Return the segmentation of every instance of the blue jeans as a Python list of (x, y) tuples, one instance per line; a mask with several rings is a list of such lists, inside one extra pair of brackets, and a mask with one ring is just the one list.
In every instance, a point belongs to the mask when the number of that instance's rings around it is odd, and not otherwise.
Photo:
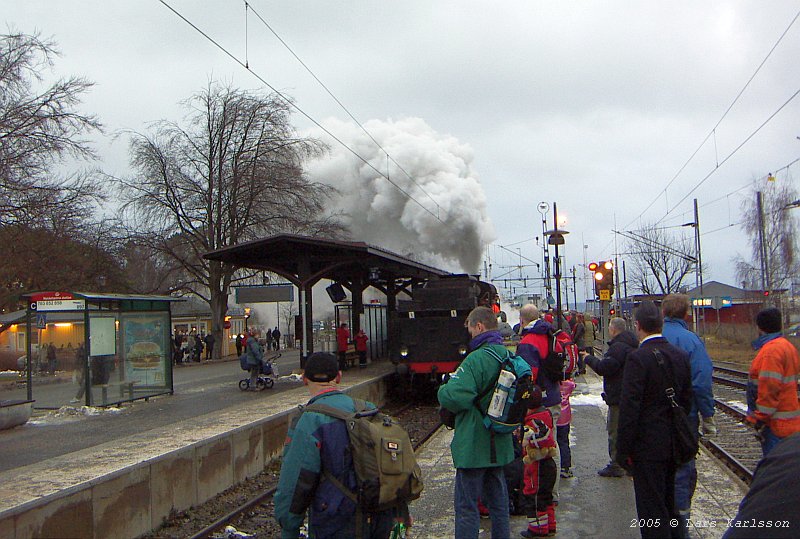
[(694, 459), (689, 462), (677, 468), (675, 474), (675, 485), (674, 500), (675, 508), (682, 522), (680, 529), (680, 537), (689, 539), (688, 520), (690, 517), (691, 501), (696, 488), (697, 478), (696, 462)]
[[(696, 489), (697, 477), (696, 460), (694, 459), (687, 463), (679, 466), (675, 469), (674, 490), (674, 510), (679, 516), (681, 521), (681, 525), (677, 530), (678, 536), (684, 539), (689, 539), (688, 521), (690, 517), (692, 499)], [(687, 419), (691, 428), (700, 436), (699, 425), (699, 417), (697, 413), (689, 415)]]
[(762, 432), (765, 441), (761, 442), (763, 456), (766, 457), (769, 452), (774, 448), (781, 439), (771, 431), (770, 427), (765, 427)]
[(454, 495), (455, 515), (455, 539), (478, 539), (480, 527), (480, 518), (477, 503), (479, 498), (486, 505), (489, 511), (492, 527), (491, 538), (496, 539), (505, 539), (510, 537), (510, 528), (508, 494), (502, 466), (486, 468), (457, 468)]

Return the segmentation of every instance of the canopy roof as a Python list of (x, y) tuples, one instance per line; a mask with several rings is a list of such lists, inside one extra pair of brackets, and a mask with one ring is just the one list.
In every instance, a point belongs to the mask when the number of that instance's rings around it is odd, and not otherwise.
[(236, 245), (207, 253), (203, 258), (234, 264), (238, 266), (273, 272), (286, 278), (297, 285), (313, 283), (323, 278), (345, 283), (357, 280), (380, 288), (382, 284), (391, 283), (398, 280), (424, 280), (434, 277), (451, 274), (449, 272), (420, 263), (387, 250), (364, 243), (325, 239), (297, 235), (281, 234)]

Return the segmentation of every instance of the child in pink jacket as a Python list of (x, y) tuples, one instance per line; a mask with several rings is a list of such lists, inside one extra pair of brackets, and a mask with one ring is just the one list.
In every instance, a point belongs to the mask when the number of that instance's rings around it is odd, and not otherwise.
[(571, 418), (571, 414), (570, 397), (576, 385), (574, 381), (569, 378), (560, 382), (561, 402), (561, 414), (557, 422), (557, 438), (561, 459), (560, 465), (561, 467), (560, 476), (563, 478), (572, 478), (573, 474), (571, 470), (572, 463), (571, 458), (571, 452), (569, 442), (569, 438)]

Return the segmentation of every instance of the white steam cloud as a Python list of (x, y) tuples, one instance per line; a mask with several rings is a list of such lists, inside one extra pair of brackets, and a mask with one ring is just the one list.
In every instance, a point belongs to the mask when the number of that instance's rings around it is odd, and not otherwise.
[(477, 273), (485, 245), (494, 239), (494, 228), (486, 212), (486, 200), (483, 189), (471, 167), (472, 149), (451, 136), (437, 133), (421, 118), (407, 118), (395, 121), (370, 120), (363, 126), (408, 174), (399, 169), (359, 126), (337, 120), (327, 120), (324, 126), (377, 169), (386, 175), (419, 203), (415, 202), (344, 147), (324, 133), (315, 131), (311, 135), (327, 142), (331, 149), (330, 154), (308, 163), (307, 170), (312, 179), (336, 187), (341, 194), (332, 203), (346, 215), (353, 239), (385, 248), (421, 262), (450, 270)]

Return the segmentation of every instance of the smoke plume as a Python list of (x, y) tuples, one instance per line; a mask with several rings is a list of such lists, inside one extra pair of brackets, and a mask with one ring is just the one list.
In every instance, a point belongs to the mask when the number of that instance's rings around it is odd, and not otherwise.
[(454, 271), (477, 273), (485, 245), (494, 239), (494, 228), (486, 212), (486, 200), (483, 189), (471, 167), (472, 149), (451, 136), (437, 133), (423, 119), (406, 118), (395, 121), (372, 120), (365, 123), (365, 128), (406, 172), (408, 176), (355, 124), (332, 120), (325, 121), (325, 127), (372, 165), (386, 175), (419, 203), (415, 202), (344, 147), (324, 133), (316, 132), (311, 135), (327, 142), (331, 149), (330, 153), (308, 164), (307, 169), (311, 179), (334, 186), (340, 194), (333, 202), (346, 216), (354, 240), (382, 247), (421, 262)]

